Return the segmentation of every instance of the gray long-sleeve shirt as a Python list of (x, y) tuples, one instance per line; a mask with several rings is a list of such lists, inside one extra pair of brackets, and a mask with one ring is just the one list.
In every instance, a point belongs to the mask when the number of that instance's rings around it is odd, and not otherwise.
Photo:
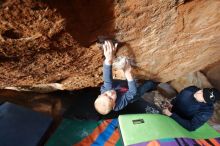
[(103, 75), (104, 83), (101, 87), (101, 93), (103, 93), (109, 90), (115, 90), (117, 95), (116, 103), (114, 109), (112, 110), (117, 111), (118, 111), (122, 109), (130, 103), (131, 103), (136, 100), (137, 91), (136, 82), (134, 80), (130, 81), (127, 82), (128, 88), (129, 89), (125, 92), (122, 92), (121, 88), (124, 86), (126, 86), (125, 82), (121, 81), (113, 81), (112, 74), (112, 65), (106, 65), (104, 62), (103, 69)]

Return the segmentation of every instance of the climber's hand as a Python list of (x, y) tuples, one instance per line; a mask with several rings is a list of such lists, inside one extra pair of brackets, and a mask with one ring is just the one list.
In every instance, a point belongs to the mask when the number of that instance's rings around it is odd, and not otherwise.
[(117, 47), (117, 42), (114, 46), (111, 40), (110, 42), (109, 40), (107, 41), (105, 41), (102, 47), (103, 47), (105, 59), (105, 64), (110, 65), (111, 65), (114, 58), (115, 51)]
[(126, 60), (125, 63), (123, 70), (126, 78), (128, 81), (132, 81), (133, 79), (131, 71), (132, 67), (131, 69), (130, 61), (128, 60)]
[(126, 58), (125, 64), (123, 70), (125, 74), (127, 73), (131, 73), (131, 68), (130, 61), (127, 59)]

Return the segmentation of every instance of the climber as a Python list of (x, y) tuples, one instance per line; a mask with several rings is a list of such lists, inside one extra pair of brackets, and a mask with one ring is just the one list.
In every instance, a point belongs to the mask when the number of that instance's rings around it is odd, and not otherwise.
[(191, 86), (184, 89), (177, 95), (175, 99), (173, 99), (171, 103), (172, 105), (171, 111), (167, 108), (163, 110), (163, 113), (168, 116), (175, 120), (178, 123), (188, 130), (190, 131), (194, 131), (195, 130), (201, 126), (206, 122), (210, 119), (209, 118), (213, 115), (214, 106), (213, 105), (216, 101), (220, 99), (220, 93), (214, 88), (208, 88), (200, 89), (195, 86)]
[[(157, 83), (154, 82), (149, 80), (144, 82), (142, 85), (137, 88), (136, 83), (132, 75), (131, 70), (132, 69), (129, 61), (127, 59), (126, 61), (123, 70), (123, 72), (127, 80), (127, 82), (128, 88), (124, 88), (123, 82), (116, 82), (118, 81), (112, 79), (112, 63), (114, 58), (114, 54), (117, 48), (117, 44), (116, 42), (114, 46), (112, 42), (113, 41), (108, 40), (103, 42), (105, 43), (102, 46), (104, 53), (105, 58), (103, 66), (103, 73), (104, 83), (101, 87), (101, 93), (97, 98), (94, 103), (94, 104), (96, 111), (103, 115), (110, 113), (110, 111), (117, 111), (121, 110), (129, 104), (140, 99), (141, 96), (146, 92), (156, 88)], [(149, 104), (145, 104), (143, 109), (144, 111), (147, 105)]]

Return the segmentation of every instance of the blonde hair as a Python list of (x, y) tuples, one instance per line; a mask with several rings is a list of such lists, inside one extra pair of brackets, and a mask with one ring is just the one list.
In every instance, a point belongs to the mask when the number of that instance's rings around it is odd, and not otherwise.
[(105, 115), (109, 113), (112, 109), (112, 104), (110, 100), (106, 97), (104, 97), (101, 95), (99, 96), (97, 96), (99, 97), (95, 100), (94, 105), (97, 112), (103, 115)]

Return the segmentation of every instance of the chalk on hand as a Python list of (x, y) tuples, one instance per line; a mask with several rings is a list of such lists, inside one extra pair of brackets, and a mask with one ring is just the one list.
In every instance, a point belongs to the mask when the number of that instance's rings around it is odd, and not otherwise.
[(125, 56), (120, 56), (116, 58), (115, 59), (113, 63), (113, 67), (117, 69), (123, 69), (125, 66), (126, 62), (128, 62), (133, 66), (135, 66), (134, 62), (132, 60)]

